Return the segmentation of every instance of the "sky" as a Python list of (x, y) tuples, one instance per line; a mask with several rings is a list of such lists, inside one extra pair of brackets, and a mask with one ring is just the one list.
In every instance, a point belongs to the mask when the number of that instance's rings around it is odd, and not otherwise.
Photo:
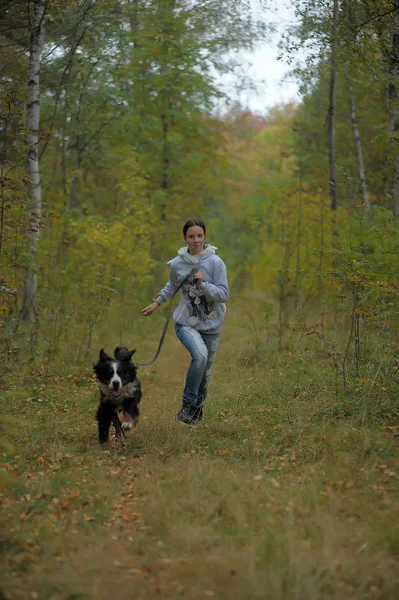
[[(270, 36), (270, 41), (262, 44), (253, 52), (240, 52), (245, 72), (256, 85), (256, 91), (247, 88), (239, 92), (234, 91), (234, 81), (227, 77), (223, 79), (222, 88), (229, 92), (232, 98), (239, 101), (244, 107), (260, 114), (266, 114), (271, 107), (277, 104), (300, 101), (298, 85), (293, 76), (289, 76), (290, 66), (283, 60), (278, 60), (278, 42), (287, 27), (295, 23), (294, 9), (290, 5), (289, 0), (283, 4), (281, 0), (263, 14), (263, 17), (275, 26), (276, 32)], [(296, 59), (300, 60), (304, 57), (299, 51)]]

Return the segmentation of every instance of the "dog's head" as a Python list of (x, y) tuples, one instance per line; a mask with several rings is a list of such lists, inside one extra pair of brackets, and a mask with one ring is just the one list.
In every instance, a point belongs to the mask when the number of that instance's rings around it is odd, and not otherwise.
[(116, 399), (120, 396), (125, 386), (136, 379), (137, 369), (135, 364), (131, 359), (136, 350), (129, 351), (126, 347), (118, 347), (114, 351), (114, 358), (110, 357), (103, 349), (100, 350), (98, 362), (93, 367), (98, 381), (103, 386), (107, 386), (111, 393)]

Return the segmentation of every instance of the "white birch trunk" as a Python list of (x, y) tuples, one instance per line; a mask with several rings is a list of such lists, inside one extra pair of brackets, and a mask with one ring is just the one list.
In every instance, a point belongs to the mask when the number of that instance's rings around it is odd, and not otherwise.
[(353, 89), (348, 70), (348, 66), (346, 63), (345, 67), (348, 89), (350, 113), (350, 117), (352, 125), (352, 129), (354, 137), (358, 170), (361, 187), (361, 190), (363, 201), (366, 207), (367, 212), (371, 212), (371, 206), (368, 189), (365, 168), (364, 164), (361, 139), (356, 114), (356, 109)]
[(329, 150), (329, 180), (331, 203), (331, 210), (337, 210), (337, 187), (336, 164), (335, 123), (336, 86), (337, 68), (337, 33), (339, 9), (339, 0), (334, 0), (333, 9), (333, 16), (331, 42), (331, 59), (330, 74), (329, 97), (328, 124)]
[(28, 251), (29, 261), (25, 279), (23, 308), (21, 314), (22, 320), (31, 321), (36, 320), (36, 305), (37, 277), (36, 260), (40, 234), (42, 197), (41, 192), (39, 158), (40, 97), (40, 72), (41, 52), (43, 40), (43, 25), (45, 9), (45, 2), (41, 0), (33, 0), (31, 4), (32, 12), (28, 76), (27, 117), (27, 127), (28, 131), (27, 140), (29, 146), (27, 160), (27, 171), (30, 178), (29, 190), (30, 202), (29, 210), (30, 216), (30, 221), (28, 233)]

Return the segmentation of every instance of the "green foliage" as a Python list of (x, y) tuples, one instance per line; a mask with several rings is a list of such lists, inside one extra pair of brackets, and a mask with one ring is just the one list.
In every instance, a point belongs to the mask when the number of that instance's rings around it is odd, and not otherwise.
[[(341, 197), (340, 202), (353, 206), (360, 194), (360, 183), (348, 105), (348, 83), (353, 87), (357, 121), (360, 133), (368, 183), (373, 204), (388, 207), (393, 203), (391, 188), (397, 147), (392, 137), (388, 102), (389, 86), (393, 83), (388, 59), (392, 54), (392, 33), (395, 29), (395, 1), (377, 2), (356, 2), (352, 0), (341, 0), (339, 6), (336, 58), (339, 74), (337, 81), (336, 137), (338, 193)], [(298, 152), (302, 175), (312, 189), (328, 190), (328, 176), (327, 118), (329, 102), (329, 69), (332, 22), (332, 0), (308, 0), (295, 2), (297, 23), (288, 28), (280, 43), (282, 57), (293, 63), (293, 75), (297, 77), (304, 96), (303, 106), (299, 110), (296, 124)], [(295, 50), (299, 45), (307, 48), (304, 64), (294, 63)]]
[(105, 319), (118, 319), (124, 310), (132, 310), (131, 289), (136, 308), (154, 274), (155, 267), (175, 253), (182, 221), (213, 206), (222, 184), (218, 174), (225, 160), (224, 125), (212, 115), (215, 99), (221, 97), (214, 76), (233, 68), (227, 53), (232, 48), (249, 48), (266, 34), (263, 21), (252, 19), (247, 1), (235, 0), (225, 7), (212, 0), (198, 6), (187, 0), (146, 2), (139, 0), (132, 2), (61, 2), (57, 0), (45, 3), (45, 37), (40, 70), (41, 104), (40, 172), (44, 207), (40, 230), (40, 246), (36, 268), (38, 276), (37, 316), (41, 316), (33, 331), (23, 333), (19, 323), (27, 257), (25, 247), (30, 224), (26, 219), (27, 179), (25, 174), (26, 148), (23, 125), (30, 31), (29, 6), (8, 5), (1, 12), (3, 50), (9, 47), (2, 98), (1, 246), (2, 276), (1, 316), (6, 318), (3, 348), (18, 350), (25, 334), (43, 342), (42, 347), (56, 353), (63, 339), (89, 350), (93, 328)]
[[(5, 16), (10, 19), (13, 44), (2, 101), (1, 258), (3, 367), (25, 350), (30, 360), (75, 352), (87, 357), (109, 322), (118, 339), (137, 334), (141, 327), (136, 317), (140, 305), (154, 295), (167, 276), (166, 264), (180, 244), (182, 222), (195, 215), (206, 219), (210, 242), (218, 246), (228, 266), (232, 294), (257, 297), (274, 323), (267, 340), (273, 348), (283, 350), (293, 337), (293, 322), (311, 330), (319, 322), (324, 328), (319, 343), (325, 346), (346, 392), (353, 380), (361, 376), (369, 358), (368, 335), (385, 340), (397, 328), (397, 226), (387, 210), (391, 204), (392, 146), (387, 126), (388, 110), (385, 98), (387, 79), (386, 53), (394, 18), (391, 13), (377, 17), (377, 6), (342, 1), (338, 36), (348, 42), (338, 46), (338, 63), (353, 85), (373, 214), (366, 217), (359, 195), (359, 177), (348, 105), (348, 83), (345, 77), (337, 78), (337, 152), (339, 176), (340, 209), (334, 219), (328, 208), (328, 152), (325, 123), (328, 105), (328, 71), (331, 28), (330, 1), (311, 0), (298, 12), (299, 28), (288, 31), (286, 51), (299, 41), (309, 44), (307, 70), (296, 69), (305, 96), (301, 105), (276, 106), (264, 118), (234, 105), (228, 114), (217, 117), (214, 108), (221, 95), (213, 74), (231, 72), (237, 67), (229, 52), (233, 48), (249, 48), (265, 35), (264, 21), (252, 19), (247, 2), (239, 0), (224, 5), (212, 0), (200, 4), (184, 1), (83, 2), (48, 2), (41, 70), (41, 177), (44, 205), (38, 261), (38, 321), (33, 329), (22, 327), (19, 320), (24, 285), (27, 231), (25, 157), (23, 118), (27, 59), (18, 49), (29, 44), (28, 14), (9, 7)], [(337, 337), (334, 322), (339, 319), (341, 328)]]
[[(348, 106), (348, 79), (337, 78), (337, 143), (339, 210), (333, 216), (328, 208), (327, 85), (331, 28), (331, 0), (305, 0), (297, 14), (299, 28), (288, 32), (286, 52), (306, 43), (309, 53), (306, 69), (296, 69), (304, 96), (300, 105), (277, 106), (261, 117), (235, 104), (227, 114), (216, 116), (215, 101), (221, 98), (214, 74), (235, 71), (234, 53), (265, 38), (264, 22), (253, 20), (248, 0), (140, 0), (100, 2), (52, 0), (46, 4), (46, 40), (42, 50), (40, 166), (44, 208), (36, 266), (39, 280), (36, 321), (33, 327), (20, 322), (26, 263), (27, 216), (26, 133), (24, 123), (29, 35), (29, 3), (9, 2), (0, 8), (0, 52), (5, 77), (1, 85), (0, 268), (0, 373), (3, 383), (0, 447), (5, 463), (2, 549), (5, 555), (5, 594), (55, 597), (164, 596), (267, 598), (394, 598), (394, 562), (398, 544), (394, 529), (394, 444), (397, 433), (399, 251), (396, 221), (390, 213), (395, 146), (388, 124), (387, 86), (393, 84), (388, 64), (394, 17), (392, 3), (340, 1), (337, 65), (352, 83), (372, 208), (368, 215), (359, 194), (359, 176)], [(200, 428), (189, 431), (176, 422), (185, 357), (170, 335), (157, 365), (140, 371), (145, 397), (140, 425), (127, 446), (98, 457), (93, 417), (96, 391), (90, 366), (104, 345), (110, 352), (119, 342), (136, 348), (140, 362), (154, 354), (165, 312), (140, 321), (139, 310), (167, 278), (167, 262), (180, 246), (182, 222), (196, 215), (206, 220), (210, 243), (217, 245), (227, 265), (232, 292), (205, 420)]]
[(30, 226), (26, 213), (27, 196), (25, 187), (29, 180), (25, 170), (25, 160), (26, 144), (24, 140), (25, 132), (20, 122), (22, 112), (18, 105), (21, 100), (20, 91), (15, 81), (8, 81), (8, 85), (4, 86), (3, 93), (0, 97), (1, 126), (0, 141), (0, 257), (1, 262), (0, 281), (0, 321), (15, 309), (24, 273), (25, 261), (25, 239)]

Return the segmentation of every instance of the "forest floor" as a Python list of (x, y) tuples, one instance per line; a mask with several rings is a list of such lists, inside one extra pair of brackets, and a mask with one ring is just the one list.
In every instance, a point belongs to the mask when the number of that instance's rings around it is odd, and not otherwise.
[[(204, 420), (198, 427), (189, 427), (176, 420), (188, 357), (170, 330), (162, 355), (153, 367), (138, 370), (144, 392), (140, 422), (123, 447), (117, 446), (109, 455), (99, 448), (94, 417), (98, 392), (92, 373), (92, 360), (87, 364), (55, 363), (34, 368), (15, 378), (1, 396), (10, 446), (4, 449), (6, 476), (1, 480), (2, 520), (1, 535), (2, 599), (57, 600), (97, 599), (136, 600), (149, 598), (302, 600), (331, 599), (396, 599), (399, 595), (398, 479), (394, 469), (398, 446), (390, 414), (362, 409), (362, 388), (357, 389), (357, 400), (333, 399), (328, 365), (304, 352), (285, 352), (259, 361), (251, 345), (251, 332), (237, 325), (240, 317), (233, 306), (225, 324)], [(153, 337), (149, 336), (137, 360), (148, 359), (156, 346), (158, 324)], [(367, 390), (367, 407), (373, 405), (373, 390)]]

